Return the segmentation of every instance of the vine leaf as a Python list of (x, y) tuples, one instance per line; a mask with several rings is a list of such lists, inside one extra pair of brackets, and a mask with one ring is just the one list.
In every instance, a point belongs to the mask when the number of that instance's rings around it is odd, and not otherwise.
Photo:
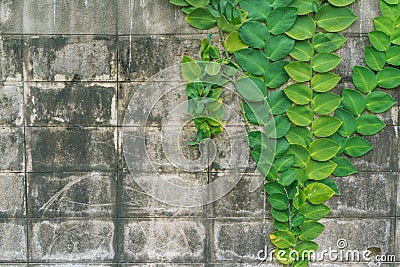
[(311, 156), (311, 158), (317, 161), (326, 161), (334, 157), (340, 149), (340, 146), (335, 142), (331, 140), (324, 138), (314, 140), (310, 145), (309, 148)]
[(374, 48), (379, 51), (385, 51), (390, 47), (391, 43), (391, 41), (388, 35), (383, 32), (379, 31), (373, 31), (367, 34), (371, 43)]
[(286, 195), (287, 194), (277, 193), (269, 196), (268, 201), (273, 208), (279, 210), (285, 210), (288, 208), (289, 204), (289, 200)]
[(337, 118), (328, 116), (321, 116), (323, 117), (319, 117), (312, 123), (311, 128), (315, 136), (320, 137), (327, 137), (333, 135), (339, 128), (342, 124), (341, 120)]
[(354, 115), (357, 116), (363, 113), (366, 108), (366, 102), (363, 95), (357, 91), (347, 88), (345, 88), (342, 93), (342, 103), (344, 107)]
[(267, 1), (263, 0), (241, 0), (240, 3), (240, 7), (248, 12), (248, 19), (258, 21), (264, 22), (266, 20), (267, 16), (271, 9), (270, 5), (268, 5)]
[(322, 93), (317, 95), (312, 99), (311, 103), (311, 107), (315, 114), (322, 115), (326, 115), (331, 113), (335, 110), (337, 109), (341, 102), (341, 97), (335, 94), (327, 92), (328, 93)]
[(251, 47), (256, 48), (261, 48), (265, 46), (267, 40), (269, 39), (270, 35), (268, 29), (262, 23), (253, 21), (249, 21), (251, 22), (245, 22), (238, 31), (240, 37), (243, 42)]
[(316, 25), (314, 20), (308, 15), (304, 15), (302, 16), (298, 16), (294, 24), (290, 29), (290, 30), (286, 31), (286, 34), (290, 37), (296, 40), (305, 40), (311, 38), (314, 33), (315, 33), (316, 29)]
[(386, 62), (391, 65), (396, 66), (400, 66), (400, 46), (396, 45), (389, 47), (385, 54), (386, 56)]
[(316, 92), (326, 92), (332, 89), (337, 85), (341, 78), (341, 77), (335, 74), (331, 73), (324, 73), (320, 74), (316, 74), (311, 80), (311, 88)]
[(208, 5), (209, 4), (209, 0), (185, 0), (186, 2), (195, 7), (204, 7)]
[(317, 11), (315, 17), (318, 26), (329, 32), (338, 32), (343, 30), (349, 27), (358, 17), (347, 7), (337, 7), (327, 4), (320, 7)]
[(275, 232), (270, 234), (270, 236), (269, 236), (271, 241), (277, 248), (284, 249), (289, 248), (295, 244), (296, 240), (295, 236), (289, 231), (277, 231)]
[(361, 92), (366, 93), (367, 93), (374, 90), (377, 86), (377, 80), (375, 75), (373, 71), (368, 68), (360, 66), (355, 66), (353, 70), (352, 75), (353, 82), (356, 88), (360, 90)]
[(264, 75), (264, 79), (268, 87), (274, 89), (272, 88), (277, 88), (283, 85), (288, 81), (289, 77), (284, 68), (289, 62), (290, 61), (280, 60), (282, 61), (277, 61), (267, 65)]
[(341, 61), (342, 59), (338, 56), (334, 54), (328, 53), (319, 53), (312, 57), (310, 62), (312, 69), (316, 72), (320, 73), (324, 73), (329, 71), (337, 67)]
[(285, 112), (291, 105), (291, 101), (287, 98), (285, 94), (282, 90), (279, 90), (272, 93), (268, 96), (267, 101), (270, 107), (271, 113), (274, 115), (279, 115)]
[(320, 235), (324, 229), (324, 225), (318, 222), (310, 220), (306, 220), (300, 227), (300, 230), (301, 232), (299, 236), (300, 240), (306, 241), (310, 241)]
[(249, 78), (243, 78), (241, 79), (240, 79), (235, 82), (235, 86), (240, 95), (247, 100), (254, 102), (264, 101), (264, 95), (258, 86)]
[(287, 86), (284, 90), (284, 91), (287, 97), (293, 102), (300, 105), (305, 105), (309, 103), (310, 103), (312, 96), (313, 92), (312, 91), (307, 85), (301, 83), (298, 83)]
[(289, 76), (294, 80), (298, 82), (305, 82), (310, 80), (312, 76), (312, 70), (310, 66), (304, 62), (297, 61), (288, 64), (284, 67)]
[(301, 40), (303, 41), (295, 41), (295, 44), (292, 51), (288, 54), (294, 59), (300, 61), (309, 61), (314, 54), (314, 49), (312, 45), (307, 41), (305, 40)]
[(357, 123), (357, 127), (356, 132), (365, 136), (375, 135), (376, 134), (382, 130), (386, 125), (386, 124), (382, 122), (379, 118), (374, 115), (368, 114), (364, 114), (356, 118)]
[(312, 204), (321, 204), (331, 198), (335, 193), (335, 191), (328, 186), (324, 184), (319, 182), (314, 182), (316, 183), (312, 183), (305, 187), (304, 192), (306, 196), (308, 201)]
[(330, 176), (335, 169), (337, 165), (337, 164), (332, 161), (319, 162), (317, 161), (311, 160), (307, 166), (306, 165), (306, 170), (308, 175), (310, 179), (315, 180), (322, 180)]
[(364, 55), (365, 61), (368, 66), (369, 67), (374, 70), (377, 71), (381, 70), (384, 66), (386, 62), (386, 57), (385, 53), (377, 50), (373, 47), (367, 46), (366, 48), (365, 46)]
[(383, 92), (381, 92), (375, 91), (377, 92), (372, 92), (367, 95), (366, 98), (366, 108), (370, 111), (374, 113), (381, 113), (386, 111), (390, 109), (396, 102), (391, 96)]
[(186, 19), (189, 24), (194, 27), (203, 30), (209, 29), (215, 26), (216, 24), (216, 18), (212, 15), (208, 9), (204, 7), (200, 7), (200, 8), (195, 9), (186, 16)]
[(252, 74), (256, 75), (260, 75), (264, 74), (266, 68), (268, 63), (268, 59), (264, 53), (263, 53), (259, 50), (250, 48), (246, 48), (235, 52), (234, 54), (237, 62), (242, 69)]
[(296, 8), (292, 7), (278, 7), (271, 11), (266, 20), (266, 24), (271, 33), (275, 35), (281, 34), (287, 31), (292, 27), (296, 20), (297, 16), (297, 12)]
[(356, 0), (328, 0), (330, 4), (334, 5), (335, 6), (340, 7), (349, 5), (355, 1)]
[(357, 173), (357, 171), (355, 167), (353, 165), (348, 159), (344, 157), (339, 156), (334, 158), (331, 160), (337, 164), (337, 165), (333, 173), (335, 176), (339, 176), (344, 177), (353, 174)]
[(308, 202), (305, 202), (299, 209), (299, 213), (303, 214), (305, 216), (306, 220), (312, 220), (316, 221), (321, 219), (330, 213), (331, 209), (327, 206), (323, 204), (317, 204), (315, 205)]
[(357, 124), (356, 120), (352, 114), (346, 110), (342, 109), (337, 109), (335, 112), (335, 117), (339, 119), (343, 122), (341, 126), (338, 131), (339, 134), (344, 137), (348, 137), (353, 135), (356, 132)]
[(338, 33), (318, 33), (313, 36), (313, 37), (311, 42), (314, 47), (315, 51), (319, 53), (330, 53), (335, 51), (342, 47), (347, 40), (342, 34)]
[(353, 157), (357, 157), (362, 156), (369, 152), (373, 148), (368, 141), (361, 137), (357, 136), (353, 136), (346, 139), (345, 146), (345, 153), (350, 156)]
[(224, 46), (227, 52), (231, 54), (232, 54), (237, 51), (240, 50), (247, 48), (248, 48), (248, 45), (244, 44), (242, 40), (240, 39), (238, 31), (233, 31), (227, 36), (224, 42)]
[(313, 120), (313, 113), (312, 111), (309, 107), (305, 106), (292, 106), (286, 110), (287, 115), (292, 122), (296, 125), (301, 126), (309, 126)]
[(279, 34), (281, 35), (271, 36), (271, 37), (266, 44), (264, 48), (264, 52), (268, 57), (270, 60), (275, 61), (280, 60), (286, 57), (293, 49), (295, 41), (292, 39), (286, 36), (287, 35)]
[(394, 21), (389, 17), (382, 16), (380, 17), (374, 18), (374, 24), (375, 28), (377, 31), (381, 31), (390, 36), (391, 34), (394, 30)]
[(391, 89), (396, 87), (400, 85), (400, 70), (392, 67), (388, 67), (383, 69), (377, 73), (377, 80), (378, 86), (379, 86), (386, 89)]

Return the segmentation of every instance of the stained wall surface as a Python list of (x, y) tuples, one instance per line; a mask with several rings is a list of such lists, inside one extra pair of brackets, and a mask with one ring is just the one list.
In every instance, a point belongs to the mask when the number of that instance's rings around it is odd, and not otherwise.
[[(248, 192), (248, 186), (255, 175), (253, 162), (235, 189), (216, 202), (197, 208), (182, 208), (164, 204), (147, 195), (133, 180), (126, 165), (122, 149), (122, 129), (125, 110), (131, 96), (138, 90), (143, 90), (142, 84), (158, 72), (179, 62), (183, 54), (197, 55), (201, 39), (206, 37), (208, 33), (189, 28), (180, 10), (163, 0), (0, 0), (0, 266), (246, 266), (259, 266), (258, 251), (267, 247), (272, 248), (267, 236), (273, 228), (265, 194), (261, 188), (253, 192)], [(342, 194), (328, 202), (334, 211), (323, 221), (327, 228), (317, 241), (321, 249), (336, 248), (338, 239), (346, 239), (348, 249), (359, 250), (375, 247), (386, 253), (396, 255), (398, 262), (383, 266), (400, 266), (400, 260), (399, 115), (398, 104), (381, 116), (388, 126), (381, 133), (368, 139), (376, 148), (363, 157), (353, 160), (360, 173), (351, 176), (336, 179)], [(146, 141), (146, 148), (158, 172), (171, 179), (190, 184), (208, 184), (224, 174), (221, 164), (229, 154), (229, 138), (223, 134), (215, 139), (219, 152), (209, 168), (197, 173), (185, 173), (172, 168), (162, 150), (160, 120), (178, 102), (185, 99), (185, 95), (173, 94), (162, 99), (145, 129), (151, 138)], [(379, 0), (358, 0), (351, 7), (359, 17), (358, 21), (344, 33), (349, 40), (338, 53), (343, 59), (337, 70), (343, 78), (338, 90), (351, 86), (351, 71), (354, 65), (363, 65), (363, 47), (368, 44), (367, 33), (373, 29), (372, 18), (379, 15)], [(181, 133), (183, 151), (190, 158), (200, 156), (185, 143), (196, 135), (195, 129), (189, 125)], [(330, 262), (326, 260), (312, 266), (367, 266), (367, 263), (343, 262)], [(228, 96), (227, 104), (237, 108), (237, 98)], [(399, 89), (388, 91), (398, 101)], [(268, 262), (260, 266), (278, 266), (276, 262)], [(218, 42), (218, 34), (214, 34), (214, 41)]]

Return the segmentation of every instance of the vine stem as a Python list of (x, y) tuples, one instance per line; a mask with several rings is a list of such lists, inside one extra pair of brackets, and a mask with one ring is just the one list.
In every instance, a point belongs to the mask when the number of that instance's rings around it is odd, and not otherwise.
[[(224, 42), (225, 37), (223, 32), (220, 28), (219, 31), (219, 33), (222, 45)], [(224, 49), (223, 48), (226, 57), (228, 60), (229, 56), (229, 53)]]

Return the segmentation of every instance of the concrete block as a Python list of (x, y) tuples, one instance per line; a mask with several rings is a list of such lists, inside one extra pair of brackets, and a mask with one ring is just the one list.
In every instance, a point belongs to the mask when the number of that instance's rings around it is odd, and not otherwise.
[(31, 264), (28, 266), (39, 267), (89, 267), (93, 266), (100, 267), (117, 267), (117, 264), (99, 264), (91, 263), (93, 264), (87, 263), (89, 264), (74, 263), (70, 264), (66, 263), (59, 264), (53, 263), (55, 264)]
[(0, 217), (22, 217), (25, 213), (25, 184), (24, 175), (20, 173), (0, 173), (0, 193), (1, 191), (0, 200)]
[(115, 38), (106, 36), (59, 36), (48, 36), (44, 37), (32, 36), (27, 36), (24, 40), (25, 44), (24, 55), (26, 78), (27, 81), (116, 81), (116, 53)]
[(24, 0), (23, 11), (23, 33), (26, 34), (116, 34), (116, 2), (111, 0), (80, 1), (54, 1), (50, 2), (46, 0)]
[[(182, 129), (168, 127), (164, 128), (152, 127), (141, 128), (137, 127), (130, 127), (124, 128), (120, 136), (121, 152), (121, 161), (120, 168), (125, 171), (128, 170), (127, 160), (129, 163), (130, 171), (142, 173), (150, 173), (154, 172), (161, 173), (203, 172), (207, 171), (207, 167), (209, 161), (206, 155), (201, 157), (204, 160), (198, 160), (201, 155), (198, 147), (191, 146), (187, 143), (196, 139), (196, 127), (187, 126)], [(194, 170), (192, 166), (199, 166), (199, 169)], [(198, 164), (195, 162), (204, 162)]]
[(139, 263), (135, 264), (123, 263), (118, 266), (127, 267), (201, 267), (210, 266), (208, 265), (196, 263), (185, 264), (177, 263)]
[(124, 262), (155, 262), (159, 263), (166, 262), (183, 262), (200, 263), (204, 261), (204, 252), (206, 239), (205, 232), (205, 226), (202, 222), (197, 220), (183, 219), (176, 220), (170, 219), (164, 219), (142, 220), (138, 219), (136, 220), (126, 221), (124, 226), (123, 239), (124, 250), (123, 252)]
[(395, 215), (396, 199), (396, 183), (398, 175), (397, 173), (391, 173), (384, 172), (380, 173), (359, 173), (351, 176), (334, 178), (338, 185), (341, 195), (332, 197), (327, 204), (333, 210), (330, 215), (334, 217), (343, 217), (347, 218), (352, 217), (370, 217), (393, 216)]
[(273, 231), (273, 225), (269, 223), (267, 224), (260, 219), (255, 219), (251, 220), (215, 220), (213, 228), (213, 239), (212, 261), (245, 262), (258, 261), (258, 252), (264, 249), (267, 244), (270, 247), (267, 235)]
[[(121, 83), (119, 87), (119, 100), (119, 126), (153, 126), (162, 127), (162, 125), (173, 123), (173, 125), (185, 125), (189, 119), (187, 112), (186, 104), (187, 98), (185, 90), (185, 86), (182, 82), (172, 81), (160, 81), (156, 82), (151, 82), (143, 84), (135, 83)], [(180, 120), (175, 122), (178, 118), (183, 118)]]
[(42, 83), (26, 83), (27, 115), (28, 126), (51, 126), (55, 125), (60, 126), (103, 126), (116, 125), (116, 118), (117, 114), (116, 105), (116, 85), (112, 84), (80, 83)]
[(0, 172), (9, 171), (14, 171), (12, 172), (20, 171), (24, 171), (24, 132), (23, 128), (5, 127), (0, 127), (0, 154), (3, 155), (0, 159)]
[[(244, 174), (242, 178), (236, 186), (230, 192), (220, 199), (213, 203), (214, 209), (214, 216), (218, 218), (220, 217), (224, 218), (229, 217), (251, 217), (262, 218), (265, 212), (264, 207), (266, 202), (264, 189), (261, 186), (256, 190), (252, 192), (249, 191), (249, 187), (254, 178), (255, 175), (248, 174)], [(215, 174), (211, 174), (212, 180), (219, 177)]]
[(351, 160), (355, 167), (361, 172), (363, 171), (368, 172), (372, 170), (375, 171), (395, 171), (395, 172), (399, 170), (399, 159), (398, 128), (393, 126), (388, 126), (376, 135), (364, 138), (369, 141), (374, 148), (374, 149), (365, 155), (361, 157), (356, 158), (352, 158)]
[(206, 35), (207, 31), (201, 31), (190, 26), (185, 19), (185, 14), (181, 11), (181, 7), (174, 6), (166, 1), (150, 1), (128, 0), (117, 0), (119, 18), (118, 16), (118, 34), (123, 35), (133, 34), (131, 35), (159, 34), (172, 34), (193, 33), (202, 32)]
[(28, 176), (28, 182), (29, 210), (30, 216), (37, 217), (91, 217), (110, 218), (114, 215), (114, 210), (116, 190), (116, 176), (110, 173), (60, 173), (30, 173)]
[(119, 56), (118, 62), (119, 66), (119, 81), (145, 81), (160, 71), (172, 66), (180, 63), (183, 55), (189, 55), (194, 56), (198, 55), (202, 39), (207, 38), (206, 34), (198, 36), (194, 35), (176, 36), (148, 36), (140, 37), (136, 36), (128, 37), (120, 37), (118, 42)]
[(67, 171), (71, 172), (78, 171), (112, 171), (116, 170), (116, 156), (117, 138), (116, 129), (106, 127), (98, 128), (41, 128), (33, 127), (28, 129), (27, 134), (27, 138), (28, 164), (27, 168), (29, 172), (48, 172)]
[[(176, 217), (191, 216), (200, 217), (205, 214), (205, 207), (197, 207), (185, 208), (166, 204), (147, 194), (147, 192), (141, 188), (130, 174), (125, 172), (118, 175), (122, 182), (122, 199), (119, 208), (121, 217), (139, 218), (148, 217)], [(199, 186), (207, 183), (207, 174), (203, 173), (197, 174), (182, 173), (178, 174), (160, 174), (160, 178), (167, 179), (176, 182), (186, 183), (192, 186)], [(174, 195), (174, 192), (166, 192), (164, 193)]]
[(8, 85), (0, 86), (0, 125), (9, 126), (23, 126), (23, 107), (24, 103), (23, 88), (20, 83), (17, 83), (13, 85)]
[(30, 258), (32, 262), (47, 262), (51, 261), (68, 262), (87, 262), (100, 261), (104, 262), (111, 261), (114, 256), (113, 244), (114, 226), (112, 220), (86, 220), (41, 220), (33, 221), (30, 226), (30, 237), (29, 241), (30, 253)]
[(3, 33), (21, 33), (22, 29), (22, 0), (4, 0), (0, 1), (0, 12), (1, 16), (0, 21), (0, 31)]
[[(343, 82), (352, 82), (352, 73), (354, 66), (366, 66), (364, 59), (364, 47), (370, 45), (368, 37), (366, 34), (355, 35), (351, 34), (344, 34), (347, 40), (347, 42), (335, 53), (342, 58), (341, 62), (332, 72), (337, 74), (341, 77)], [(354, 85), (351, 86), (354, 87)]]
[[(250, 149), (248, 146), (247, 137), (248, 133), (246, 128), (244, 125), (238, 126), (231, 125), (233, 126), (224, 126), (225, 130), (217, 136), (213, 138), (217, 148), (217, 153), (215, 157), (210, 158), (210, 172), (228, 173), (231, 172), (237, 173), (238, 172), (244, 173), (245, 172), (250, 173), (254, 173), (256, 169), (256, 164), (253, 160), (250, 154)], [(273, 156), (271, 154), (271, 159)]]
[(23, 44), (21, 36), (10, 36), (2, 35), (0, 38), (0, 80), (3, 81), (17, 82), (22, 81), (23, 68), (22, 51), (22, 44)]
[[(342, 218), (337, 218), (333, 219), (325, 219), (320, 222), (325, 225), (325, 229), (321, 235), (314, 240), (320, 245), (317, 254), (319, 250), (321, 257), (324, 250), (335, 250), (342, 251), (343, 253), (342, 261), (346, 262), (349, 261), (358, 262), (356, 258), (352, 258), (346, 253), (351, 250), (363, 251), (369, 248), (377, 248), (384, 253), (394, 254), (394, 244), (393, 244), (395, 229), (394, 220), (387, 218), (376, 218), (366, 219), (362, 218), (356, 219)], [(324, 261), (326, 262), (335, 261), (334, 257), (330, 259), (325, 253)], [(339, 254), (338, 257), (342, 255)], [(362, 259), (362, 254), (360, 258)]]
[(3, 218), (0, 222), (0, 258), (2, 262), (6, 262), (27, 261), (27, 246), (26, 242), (27, 238), (26, 233), (26, 228), (25, 221), (22, 219), (5, 220)]

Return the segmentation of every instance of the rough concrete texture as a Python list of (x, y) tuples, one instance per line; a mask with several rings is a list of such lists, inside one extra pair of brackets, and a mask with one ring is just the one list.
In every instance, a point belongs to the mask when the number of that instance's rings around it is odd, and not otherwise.
[[(150, 159), (151, 165), (142, 161), (136, 163), (133, 174), (148, 177), (157, 173), (159, 178), (182, 186), (199, 186), (214, 182), (222, 177), (231, 178), (238, 174), (225, 168), (231, 159), (230, 136), (225, 132), (214, 140), (218, 152), (207, 156), (206, 161), (210, 166), (196, 173), (188, 173), (173, 164), (177, 159), (164, 151), (162, 126), (169, 118), (170, 112), (186, 99), (184, 91), (179, 91), (180, 77), (176, 74), (164, 76), (144, 87), (143, 83), (162, 70), (180, 62), (183, 53), (197, 58), (201, 40), (207, 36), (208, 31), (199, 31), (188, 26), (181, 11), (164, 0), (0, 0), (0, 267), (81, 267), (88, 266), (111, 267), (169, 267), (208, 266), (247, 267), (254, 266), (277, 267), (277, 261), (260, 262), (258, 252), (272, 247), (267, 235), (273, 230), (269, 205), (262, 187), (250, 193), (249, 188), (256, 177), (255, 164), (251, 159), (241, 180), (228, 194), (214, 202), (200, 207), (179, 207), (165, 204), (148, 195), (133, 178), (123, 153), (123, 127), (128, 104), (133, 94), (139, 96), (130, 112), (135, 115), (125, 122), (134, 138), (144, 137), (146, 152), (140, 157)], [(360, 172), (348, 177), (335, 178), (342, 194), (328, 201), (333, 212), (323, 221), (327, 228), (317, 240), (321, 251), (330, 247), (336, 249), (339, 238), (346, 238), (348, 249), (363, 250), (370, 248), (376, 253), (395, 254), (397, 261), (379, 265), (386, 267), (400, 267), (400, 254), (399, 107), (397, 103), (391, 110), (378, 116), (389, 126), (376, 136), (367, 138), (376, 148), (362, 158), (352, 159)], [(344, 33), (348, 41), (338, 53), (344, 60), (335, 71), (343, 77), (336, 89), (338, 93), (344, 88), (352, 88), (351, 72), (354, 65), (364, 65), (362, 48), (370, 43), (366, 34), (373, 29), (372, 17), (379, 16), (379, 0), (357, 0), (351, 7), (360, 18)], [(198, 150), (186, 144), (197, 135), (193, 123), (180, 121), (182, 128), (175, 137), (181, 156), (189, 161), (202, 157)], [(238, 97), (224, 91), (223, 98), (227, 106), (227, 129), (232, 133), (240, 134), (243, 128)], [(315, 267), (345, 267), (378, 266), (375, 262), (333, 261), (325, 256), (324, 261), (310, 264)], [(150, 114), (143, 130), (139, 114), (150, 108)], [(166, 93), (151, 104), (150, 97), (160, 91)], [(399, 89), (385, 91), (399, 101)], [(213, 43), (219, 43), (219, 34), (213, 29)], [(135, 152), (144, 153), (139, 146)], [(177, 192), (164, 192), (173, 196)]]

